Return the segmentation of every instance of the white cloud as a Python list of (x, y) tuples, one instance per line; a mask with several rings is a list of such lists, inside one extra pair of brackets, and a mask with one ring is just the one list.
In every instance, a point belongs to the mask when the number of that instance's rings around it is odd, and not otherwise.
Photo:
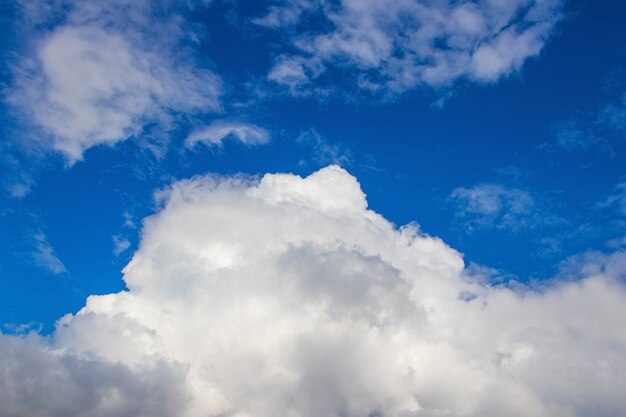
[(125, 210), (122, 214), (122, 215), (124, 222), (124, 226), (127, 228), (132, 229), (136, 229), (137, 225), (133, 216), (128, 210)]
[(486, 417), (490, 416), (579, 417), (625, 415), (626, 291), (623, 279), (626, 268), (626, 253), (593, 259), (601, 268), (580, 268), (584, 275), (574, 282), (556, 282), (540, 291), (487, 286), (478, 269), (465, 270), (461, 255), (436, 238), (425, 235), (413, 224), (398, 229), (369, 208), (356, 179), (335, 165), (303, 178), (288, 174), (267, 175), (259, 180), (240, 176), (228, 177), (206, 176), (178, 182), (158, 196), (164, 207), (144, 222), (141, 244), (123, 273), (129, 291), (89, 298), (81, 312), (63, 317), (51, 338), (0, 336), (0, 402), (5, 416), (120, 415), (271, 417), (285, 415), (300, 417), (345, 416)]
[(477, 228), (500, 228), (516, 230), (534, 226), (538, 219), (546, 217), (546, 213), (537, 213), (538, 209), (535, 200), (528, 191), (515, 188), (509, 188), (496, 184), (479, 184), (469, 188), (459, 187), (451, 193), (450, 198), (456, 210), (455, 217), (464, 223), (469, 230)]
[[(462, 78), (477, 82), (493, 82), (520, 69), (527, 60), (538, 55), (561, 17), (562, 0), (514, 0), (510, 1), (488, 0), (469, 2), (394, 0), (344, 0), (332, 3), (312, 1), (279, 2), (271, 7), (265, 16), (255, 20), (257, 24), (284, 32), (285, 38), (296, 51), (280, 55), (269, 75), (270, 80), (287, 86), (292, 94), (305, 94), (313, 89), (312, 83), (324, 82), (318, 77), (330, 69), (345, 71), (345, 75), (355, 80), (358, 88), (391, 97), (421, 85), (438, 87), (449, 86)], [(314, 30), (306, 30), (296, 24), (311, 16), (326, 19), (325, 25), (316, 25)]]
[(321, 65), (319, 61), (298, 57), (281, 57), (271, 69), (267, 76), (269, 80), (280, 84), (288, 88), (292, 95), (302, 95), (307, 94), (301, 90), (302, 86), (309, 83), (310, 80), (320, 75), (326, 69)]
[(126, 238), (120, 235), (115, 235), (112, 237), (113, 245), (113, 255), (117, 257), (123, 253), (130, 248), (131, 244), (131, 242)]
[[(15, 85), (7, 91), (8, 101), (18, 108), (30, 122), (40, 127), (50, 147), (64, 154), (70, 164), (81, 159), (85, 150), (100, 144), (115, 144), (141, 132), (149, 124), (155, 124), (167, 130), (176, 118), (177, 113), (192, 114), (219, 110), (220, 79), (210, 71), (196, 67), (186, 52), (185, 38), (187, 31), (171, 5), (143, 1), (131, 2), (117, 0), (108, 3), (69, 1), (52, 3), (38, 2), (25, 8), (26, 14), (25, 25), (33, 25), (41, 20), (53, 25), (50, 31), (33, 33), (32, 56), (26, 56), (15, 74)], [(160, 7), (169, 7), (170, 14), (164, 14)]]
[(263, 16), (252, 20), (257, 25), (268, 27), (276, 27), (287, 26), (297, 24), (304, 12), (309, 12), (316, 7), (315, 3), (308, 0), (291, 0), (288, 4), (274, 5), (270, 6), (268, 12)]
[(38, 265), (46, 269), (50, 272), (56, 275), (68, 272), (62, 261), (60, 260), (55, 251), (48, 241), (46, 236), (44, 233), (40, 232), (34, 234), (32, 240), (33, 251), (31, 253), (33, 261)]
[(195, 130), (187, 138), (185, 142), (187, 147), (192, 147), (199, 143), (203, 143), (210, 146), (216, 146), (221, 147), (226, 139), (231, 138), (235, 139), (246, 145), (252, 146), (266, 144), (270, 139), (270, 134), (267, 130), (252, 124), (242, 122), (232, 121), (216, 120), (209, 125)]

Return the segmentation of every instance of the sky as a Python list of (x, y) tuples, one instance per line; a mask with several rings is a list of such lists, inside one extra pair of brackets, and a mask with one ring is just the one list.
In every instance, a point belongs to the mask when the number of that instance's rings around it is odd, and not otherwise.
[(626, 386), (626, 105), (626, 3), (619, 0), (249, 0), (101, 0), (5, 0), (0, 3), (0, 400), (0, 416), (342, 416), (612, 416), (626, 414), (621, 394)]

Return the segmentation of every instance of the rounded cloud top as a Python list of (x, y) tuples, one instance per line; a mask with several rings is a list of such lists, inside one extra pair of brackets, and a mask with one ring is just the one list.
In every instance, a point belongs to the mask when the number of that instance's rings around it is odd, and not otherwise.
[(256, 189), (250, 190), (250, 194), (258, 197), (274, 205), (291, 204), (302, 206), (321, 211), (364, 212), (367, 207), (366, 197), (356, 179), (339, 166), (333, 165), (314, 173), (305, 179), (289, 174), (277, 174), (264, 176)]
[[(0, 336), (0, 389), (0, 400), (10, 416), (127, 415), (267, 417), (372, 416), (557, 416), (621, 415), (625, 412), (623, 402), (626, 338), (626, 290), (620, 278), (626, 268), (626, 257), (619, 253), (604, 261), (610, 268), (592, 268), (577, 282), (560, 282), (542, 292), (481, 284), (485, 279), (464, 269), (462, 256), (437, 238), (425, 235), (414, 225), (397, 228), (370, 209), (357, 180), (338, 166), (330, 166), (304, 178), (286, 173), (255, 178), (206, 176), (178, 182), (159, 196), (165, 201), (161, 210), (144, 222), (141, 245), (124, 271), (128, 291), (90, 298), (81, 312), (62, 318), (52, 338)], [(89, 398), (67, 404), (62, 398)]]

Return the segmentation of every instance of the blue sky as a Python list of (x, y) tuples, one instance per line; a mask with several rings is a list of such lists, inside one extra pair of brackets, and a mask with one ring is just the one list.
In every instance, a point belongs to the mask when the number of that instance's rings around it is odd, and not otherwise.
[[(37, 137), (49, 135), (18, 106), (10, 104), (19, 94), (20, 72), (16, 68), (33, 54), (34, 44), (65, 16), (55, 9), (45, 23), (24, 25), (24, 11), (16, 4), (6, 4), (2, 40), (5, 101), (2, 108), (4, 193), (2, 199), (2, 323), (42, 322), (49, 327), (61, 314), (81, 307), (87, 294), (99, 294), (121, 289), (120, 271), (136, 246), (142, 218), (154, 211), (152, 192), (174, 180), (208, 172), (260, 174), (267, 172), (308, 173), (336, 161), (360, 179), (371, 207), (398, 225), (416, 221), (426, 233), (438, 236), (465, 255), (465, 261), (497, 269), (498, 273), (522, 281), (551, 278), (561, 262), (572, 255), (591, 250), (605, 252), (619, 249), (624, 233), (624, 136), (626, 101), (624, 6), (618, 1), (571, 1), (559, 8), (560, 16), (542, 43), (540, 52), (522, 60), (518, 68), (502, 71), (497, 80), (473, 81), (464, 77), (442, 85), (418, 85), (388, 98), (354, 89), (352, 74), (329, 74), (306, 89), (308, 95), (283, 91), (284, 86), (264, 80), (278, 50), (287, 49), (283, 33), (253, 24), (252, 19), (262, 17), (268, 6), (253, 1), (199, 5), (187, 15), (199, 39), (185, 51), (186, 58), (222, 78), (221, 110), (193, 109), (193, 120), (184, 114), (173, 114), (174, 125), (166, 128), (149, 122), (131, 135), (118, 137), (113, 147), (97, 143), (82, 150), (82, 160), (75, 163)], [(222, 147), (200, 146), (184, 150), (181, 144), (194, 126), (221, 119), (257, 125), (268, 131), (272, 139), (262, 146), (248, 146), (226, 138)], [(65, 267), (50, 267), (35, 254), (43, 243)], [(114, 239), (130, 243), (124, 251), (114, 251)], [(29, 187), (23, 195), (10, 195), (19, 186)], [(317, 87), (330, 90), (320, 96), (310, 91)], [(490, 200), (481, 207), (475, 199)], [(150, 151), (150, 140), (158, 150)]]
[(462, 254), (467, 270), (483, 274), (490, 283), (536, 286), (585, 274), (575, 267), (588, 259), (607, 259), (626, 248), (626, 3), (616, 0), (350, 2), (280, 1), (101, 2), (90, 6), (71, 0), (2, 3), (0, 40), (2, 101), (0, 105), (2, 193), (0, 199), (0, 323), (5, 333), (20, 332), (24, 324), (50, 335), (58, 318), (81, 309), (90, 295), (116, 293), (127, 288), (121, 273), (141, 245), (145, 218), (164, 209), (155, 194), (178, 181), (209, 173), (226, 178), (239, 173), (259, 179), (266, 173), (293, 173), (303, 177), (335, 163), (357, 178), (371, 208), (398, 227), (412, 223)]

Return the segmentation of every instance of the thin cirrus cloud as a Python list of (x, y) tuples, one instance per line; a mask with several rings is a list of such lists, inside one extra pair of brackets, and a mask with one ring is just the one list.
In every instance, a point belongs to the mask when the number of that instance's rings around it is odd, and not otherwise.
[(36, 127), (45, 145), (63, 154), (70, 165), (82, 158), (85, 150), (101, 144), (111, 145), (141, 133), (147, 125), (156, 125), (166, 131), (181, 113), (187, 115), (218, 111), (220, 107), (221, 79), (209, 70), (196, 66), (187, 49), (188, 33), (194, 31), (184, 26), (185, 22), (177, 12), (184, 12), (167, 1), (153, 2), (141, 1), (85, 2), (63, 1), (63, 8), (44, 1), (21, 4), (25, 27), (51, 25), (51, 30), (30, 33), (33, 52), (26, 56), (15, 66), (15, 82), (6, 92), (8, 101), (24, 115), (25, 122)]
[(129, 249), (131, 245), (131, 242), (125, 237), (121, 235), (113, 235), (112, 239), (113, 245), (113, 255), (116, 257), (120, 256), (123, 253)]
[(500, 229), (519, 230), (535, 226), (540, 219), (547, 220), (546, 213), (541, 213), (534, 197), (527, 191), (516, 188), (512, 188), (497, 184), (486, 183), (475, 185), (471, 187), (460, 187), (451, 192), (449, 200), (455, 210), (455, 219), (461, 222), (468, 231), (484, 229)]
[(123, 272), (128, 291), (89, 298), (79, 313), (62, 317), (51, 337), (0, 335), (0, 403), (6, 416), (131, 415), (192, 417), (207, 416), (302, 416), (463, 416), (586, 417), (602, 415), (624, 415), (626, 324), (625, 254), (621, 252), (572, 264), (580, 275), (575, 281), (558, 279), (540, 290), (485, 285), (479, 270), (465, 269), (462, 256), (439, 239), (423, 234), (415, 224), (398, 228), (370, 209), (356, 178), (337, 166), (329, 166), (305, 178), (290, 174), (266, 175), (262, 178), (206, 176), (180, 181), (158, 194), (163, 208), (145, 221), (140, 246)]
[(587, 151), (593, 148), (607, 152), (612, 152), (612, 143), (623, 140), (623, 134), (626, 130), (626, 91), (618, 97), (610, 100), (593, 112), (576, 114), (568, 119), (555, 123), (554, 128), (555, 141), (553, 145), (547, 143), (539, 146), (543, 149), (550, 149), (556, 146), (568, 151)]
[[(350, 150), (338, 144), (333, 143), (318, 133), (313, 127), (304, 131), (296, 138), (296, 142), (308, 150), (311, 155), (311, 161), (323, 166), (330, 164), (337, 164), (344, 167), (350, 166), (354, 159)], [(309, 162), (304, 158), (300, 160), (300, 165), (305, 165)]]
[(618, 212), (621, 216), (626, 216), (626, 182), (619, 182), (614, 188), (613, 192), (596, 206), (601, 209), (605, 209), (609, 208), (614, 210)]
[(271, 138), (270, 132), (263, 128), (253, 124), (243, 122), (231, 121), (217, 120), (206, 126), (195, 130), (189, 135), (185, 141), (186, 147), (193, 147), (200, 143), (210, 146), (222, 147), (224, 141), (228, 139), (233, 139), (245, 145), (252, 146), (266, 144)]
[(605, 105), (600, 111), (598, 118), (600, 122), (604, 124), (609, 128), (616, 131), (622, 132), (626, 132), (626, 90), (619, 98)]
[[(325, 82), (332, 84), (324, 75), (341, 71), (355, 81), (354, 87), (390, 98), (419, 86), (447, 87), (462, 79), (483, 83), (493, 82), (520, 69), (527, 60), (539, 54), (562, 17), (563, 0), (516, 0), (508, 1), (486, 0), (471, 2), (374, 1), (358, 1), (348, 0), (332, 3), (305, 0), (301, 1), (274, 4), (265, 15), (254, 20), (255, 24), (284, 33), (291, 51), (280, 54), (268, 75), (268, 79), (287, 88), (293, 95), (306, 95), (317, 92), (326, 93), (330, 85), (319, 87)], [(313, 19), (325, 21), (309, 32), (298, 23)]]
[(58, 275), (67, 272), (67, 269), (61, 260), (43, 232), (37, 232), (32, 237), (32, 243), (31, 241), (32, 249), (31, 254), (33, 262), (37, 265), (44, 268), (53, 274)]

